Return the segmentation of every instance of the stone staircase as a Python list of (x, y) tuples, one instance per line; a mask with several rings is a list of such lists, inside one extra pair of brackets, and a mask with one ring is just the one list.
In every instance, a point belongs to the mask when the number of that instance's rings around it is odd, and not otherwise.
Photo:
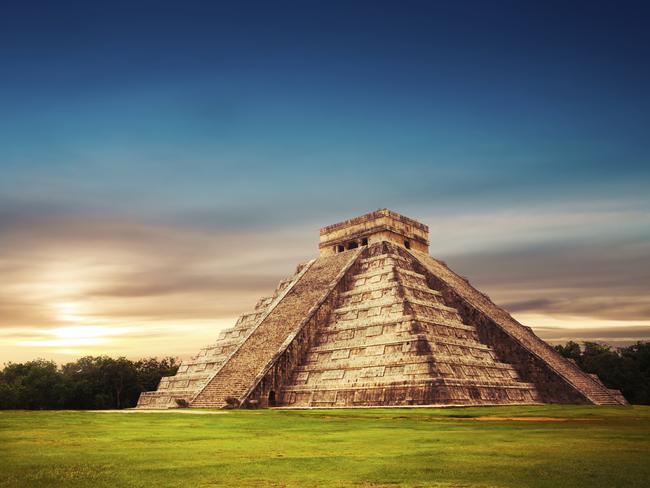
[(144, 392), (140, 395), (137, 408), (158, 409), (176, 408), (189, 405), (194, 398), (211, 380), (234, 351), (239, 347), (258, 324), (299, 278), (306, 265), (300, 265), (293, 276), (280, 282), (271, 296), (262, 298), (257, 303), (253, 311), (241, 315), (236, 322), (235, 326), (221, 331), (215, 343), (201, 349), (197, 355), (181, 363), (175, 375), (162, 378), (156, 391)]
[(520, 381), (513, 366), (498, 361), (491, 348), (479, 342), (475, 329), (461, 321), (456, 310), (446, 305), (440, 293), (428, 286), (425, 276), (414, 269), (413, 260), (396, 253), (393, 245), (382, 243), (368, 248), (357, 263), (350, 279), (348, 289), (339, 295), (339, 302), (328, 322), (321, 327), (316, 345), (310, 349), (306, 359), (295, 372), (291, 382), (280, 393), (281, 405), (296, 407), (324, 407), (361, 406), (374, 404), (397, 405), (446, 403), (463, 404), (538, 403), (535, 386)]
[(243, 342), (206, 386), (196, 396), (189, 405), (199, 408), (219, 408), (228, 404), (237, 405), (245, 400), (244, 395), (255, 386), (254, 382), (276, 357), (282, 346), (316, 310), (320, 303), (336, 284), (336, 279), (341, 271), (357, 257), (359, 251), (349, 251), (344, 253), (318, 258), (313, 263), (286, 295), (258, 325), (255, 329)]

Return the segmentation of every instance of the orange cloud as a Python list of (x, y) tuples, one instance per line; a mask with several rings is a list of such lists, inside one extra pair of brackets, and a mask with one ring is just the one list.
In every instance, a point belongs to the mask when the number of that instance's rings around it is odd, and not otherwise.
[[(38, 357), (64, 359), (87, 354), (126, 355), (132, 357), (152, 355), (189, 355), (215, 338), (219, 330), (233, 324), (238, 315), (252, 308), (259, 298), (272, 292), (279, 279), (292, 273), (297, 263), (317, 255), (317, 226), (271, 227), (246, 229), (233, 226), (224, 229), (191, 223), (129, 218), (109, 214), (83, 215), (68, 211), (20, 214), (10, 217), (0, 215), (2, 255), (0, 261), (0, 362)], [(510, 247), (488, 245), (497, 235), (485, 239), (486, 249), (478, 250), (481, 230), (490, 226), (477, 220), (472, 231), (462, 225), (454, 239), (452, 225), (433, 219), (431, 253), (446, 260), (457, 271), (468, 276), (475, 285), (550, 340), (604, 338), (613, 343), (646, 337), (646, 320), (650, 315), (650, 245), (642, 239), (625, 238), (587, 243), (580, 239), (530, 244), (511, 236)], [(546, 217), (537, 224), (566, 229), (577, 222), (572, 216), (551, 224), (552, 218)], [(451, 247), (444, 242), (463, 243), (463, 236), (473, 238), (471, 245)], [(506, 219), (498, 220), (499, 231), (507, 231)], [(532, 225), (516, 220), (513, 228)]]

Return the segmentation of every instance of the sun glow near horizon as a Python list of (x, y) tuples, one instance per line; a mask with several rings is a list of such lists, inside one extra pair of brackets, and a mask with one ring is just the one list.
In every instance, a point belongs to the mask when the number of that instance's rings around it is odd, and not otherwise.
[[(274, 245), (265, 247), (245, 239), (239, 247), (223, 246), (223, 236), (185, 231), (181, 237), (175, 232), (128, 227), (122, 233), (137, 233), (139, 242), (125, 241), (102, 247), (77, 245), (77, 255), (68, 262), (63, 261), (58, 245), (52, 260), (32, 259), (22, 247), (16, 257), (31, 264), (25, 271), (14, 273), (5, 288), (5, 303), (17, 303), (3, 315), (6, 322), (0, 329), (0, 361), (28, 360), (39, 357), (64, 361), (86, 355), (113, 355), (133, 358), (168, 355), (190, 357), (215, 340), (220, 330), (234, 325), (238, 316), (252, 309), (260, 297), (269, 295), (281, 278), (290, 274), (303, 255), (311, 256), (313, 242), (306, 238), (305, 246), (279, 258), (275, 243), (306, 232), (302, 227), (269, 234)], [(589, 285), (604, 278), (600, 275), (583, 274), (583, 267), (572, 268), (586, 254), (577, 248), (577, 259), (562, 248), (538, 259), (505, 252), (500, 255), (487, 253), (487, 258), (470, 254), (470, 260), (464, 260), (463, 250), (449, 261), (452, 269), (476, 279), (478, 289), (487, 293), (499, 305), (516, 304), (514, 316), (544, 339), (554, 343), (570, 340), (600, 340), (614, 344), (623, 344), (645, 339), (650, 335), (650, 320), (639, 320), (637, 310), (646, 303), (640, 296), (643, 284), (610, 302), (598, 299), (602, 291)], [(633, 248), (629, 262), (621, 261), (621, 272), (633, 276), (639, 269), (637, 251)], [(621, 309), (620, 320), (613, 320), (618, 314), (615, 310), (606, 315), (597, 307), (603, 303)], [(437, 241), (429, 253), (439, 258)], [(245, 266), (255, 256), (255, 272)], [(552, 277), (548, 277), (549, 263), (556, 262)], [(547, 310), (549, 301), (562, 305)], [(601, 258), (597, 252), (588, 262)], [(584, 307), (584, 296), (592, 300)], [(456, 241), (464, 242), (462, 232)], [(566, 284), (566, 277), (577, 281)], [(150, 246), (141, 246), (147, 238)]]
[[(11, 336), (3, 338), (0, 330), (0, 345), (13, 349), (17, 356), (24, 358), (44, 357), (62, 360), (91, 355), (123, 355), (136, 358), (151, 355), (164, 356), (169, 355), (187, 357), (196, 353), (198, 349), (214, 341), (220, 330), (234, 326), (237, 315), (226, 318), (173, 320), (155, 319), (130, 323), (126, 317), (102, 315), (92, 309), (92, 305), (79, 300), (55, 301), (49, 308), (52, 319), (58, 324), (65, 323), (69, 325), (26, 329), (5, 329)], [(630, 342), (641, 339), (650, 328), (650, 320), (633, 322), (622, 320), (605, 320), (592, 317), (546, 314), (542, 313), (514, 313), (514, 317), (525, 325), (531, 326), (539, 336), (553, 343), (565, 342), (569, 340), (579, 340), (586, 331), (588, 335), (585, 340), (606, 341), (611, 338), (611, 330), (628, 327), (619, 339)], [(244, 312), (250, 307), (244, 307), (240, 313)]]

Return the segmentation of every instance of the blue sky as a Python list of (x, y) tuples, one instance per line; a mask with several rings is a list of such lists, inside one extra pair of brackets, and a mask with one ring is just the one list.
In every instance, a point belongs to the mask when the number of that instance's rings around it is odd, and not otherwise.
[[(197, 331), (186, 347), (190, 352), (267, 292), (300, 261), (316, 255), (318, 227), (385, 206), (427, 223), (432, 233), (431, 254), (442, 257), (529, 325), (545, 331), (594, 327), (600, 331), (571, 337), (607, 337), (613, 344), (647, 336), (650, 324), (650, 163), (650, 43), (648, 6), (643, 2), (271, 2), (156, 2), (56, 3), (3, 4), (0, 19), (0, 250), (0, 268), (6, 278), (0, 295), (0, 357), (63, 356), (98, 351), (136, 355), (155, 338), (158, 353), (168, 352), (179, 329)], [(103, 339), (87, 346), (46, 346), (50, 331), (68, 327)]]

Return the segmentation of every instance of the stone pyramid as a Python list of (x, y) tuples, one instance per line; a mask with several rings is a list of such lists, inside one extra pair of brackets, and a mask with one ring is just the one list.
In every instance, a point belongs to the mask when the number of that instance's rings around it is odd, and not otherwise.
[(320, 257), (298, 267), (294, 275), (282, 281), (271, 296), (260, 300), (253, 311), (241, 316), (233, 328), (221, 332), (217, 341), (180, 366), (176, 376), (163, 378), (156, 391), (142, 393), (137, 406), (141, 408), (167, 408), (186, 407), (205, 408), (273, 406), (294, 407), (340, 407), (367, 406), (535, 404), (541, 403), (626, 404), (619, 391), (607, 389), (596, 377), (585, 373), (470, 285), (467, 280), (453, 273), (444, 263), (428, 256), (428, 228), (423, 224), (385, 209), (320, 229)]

